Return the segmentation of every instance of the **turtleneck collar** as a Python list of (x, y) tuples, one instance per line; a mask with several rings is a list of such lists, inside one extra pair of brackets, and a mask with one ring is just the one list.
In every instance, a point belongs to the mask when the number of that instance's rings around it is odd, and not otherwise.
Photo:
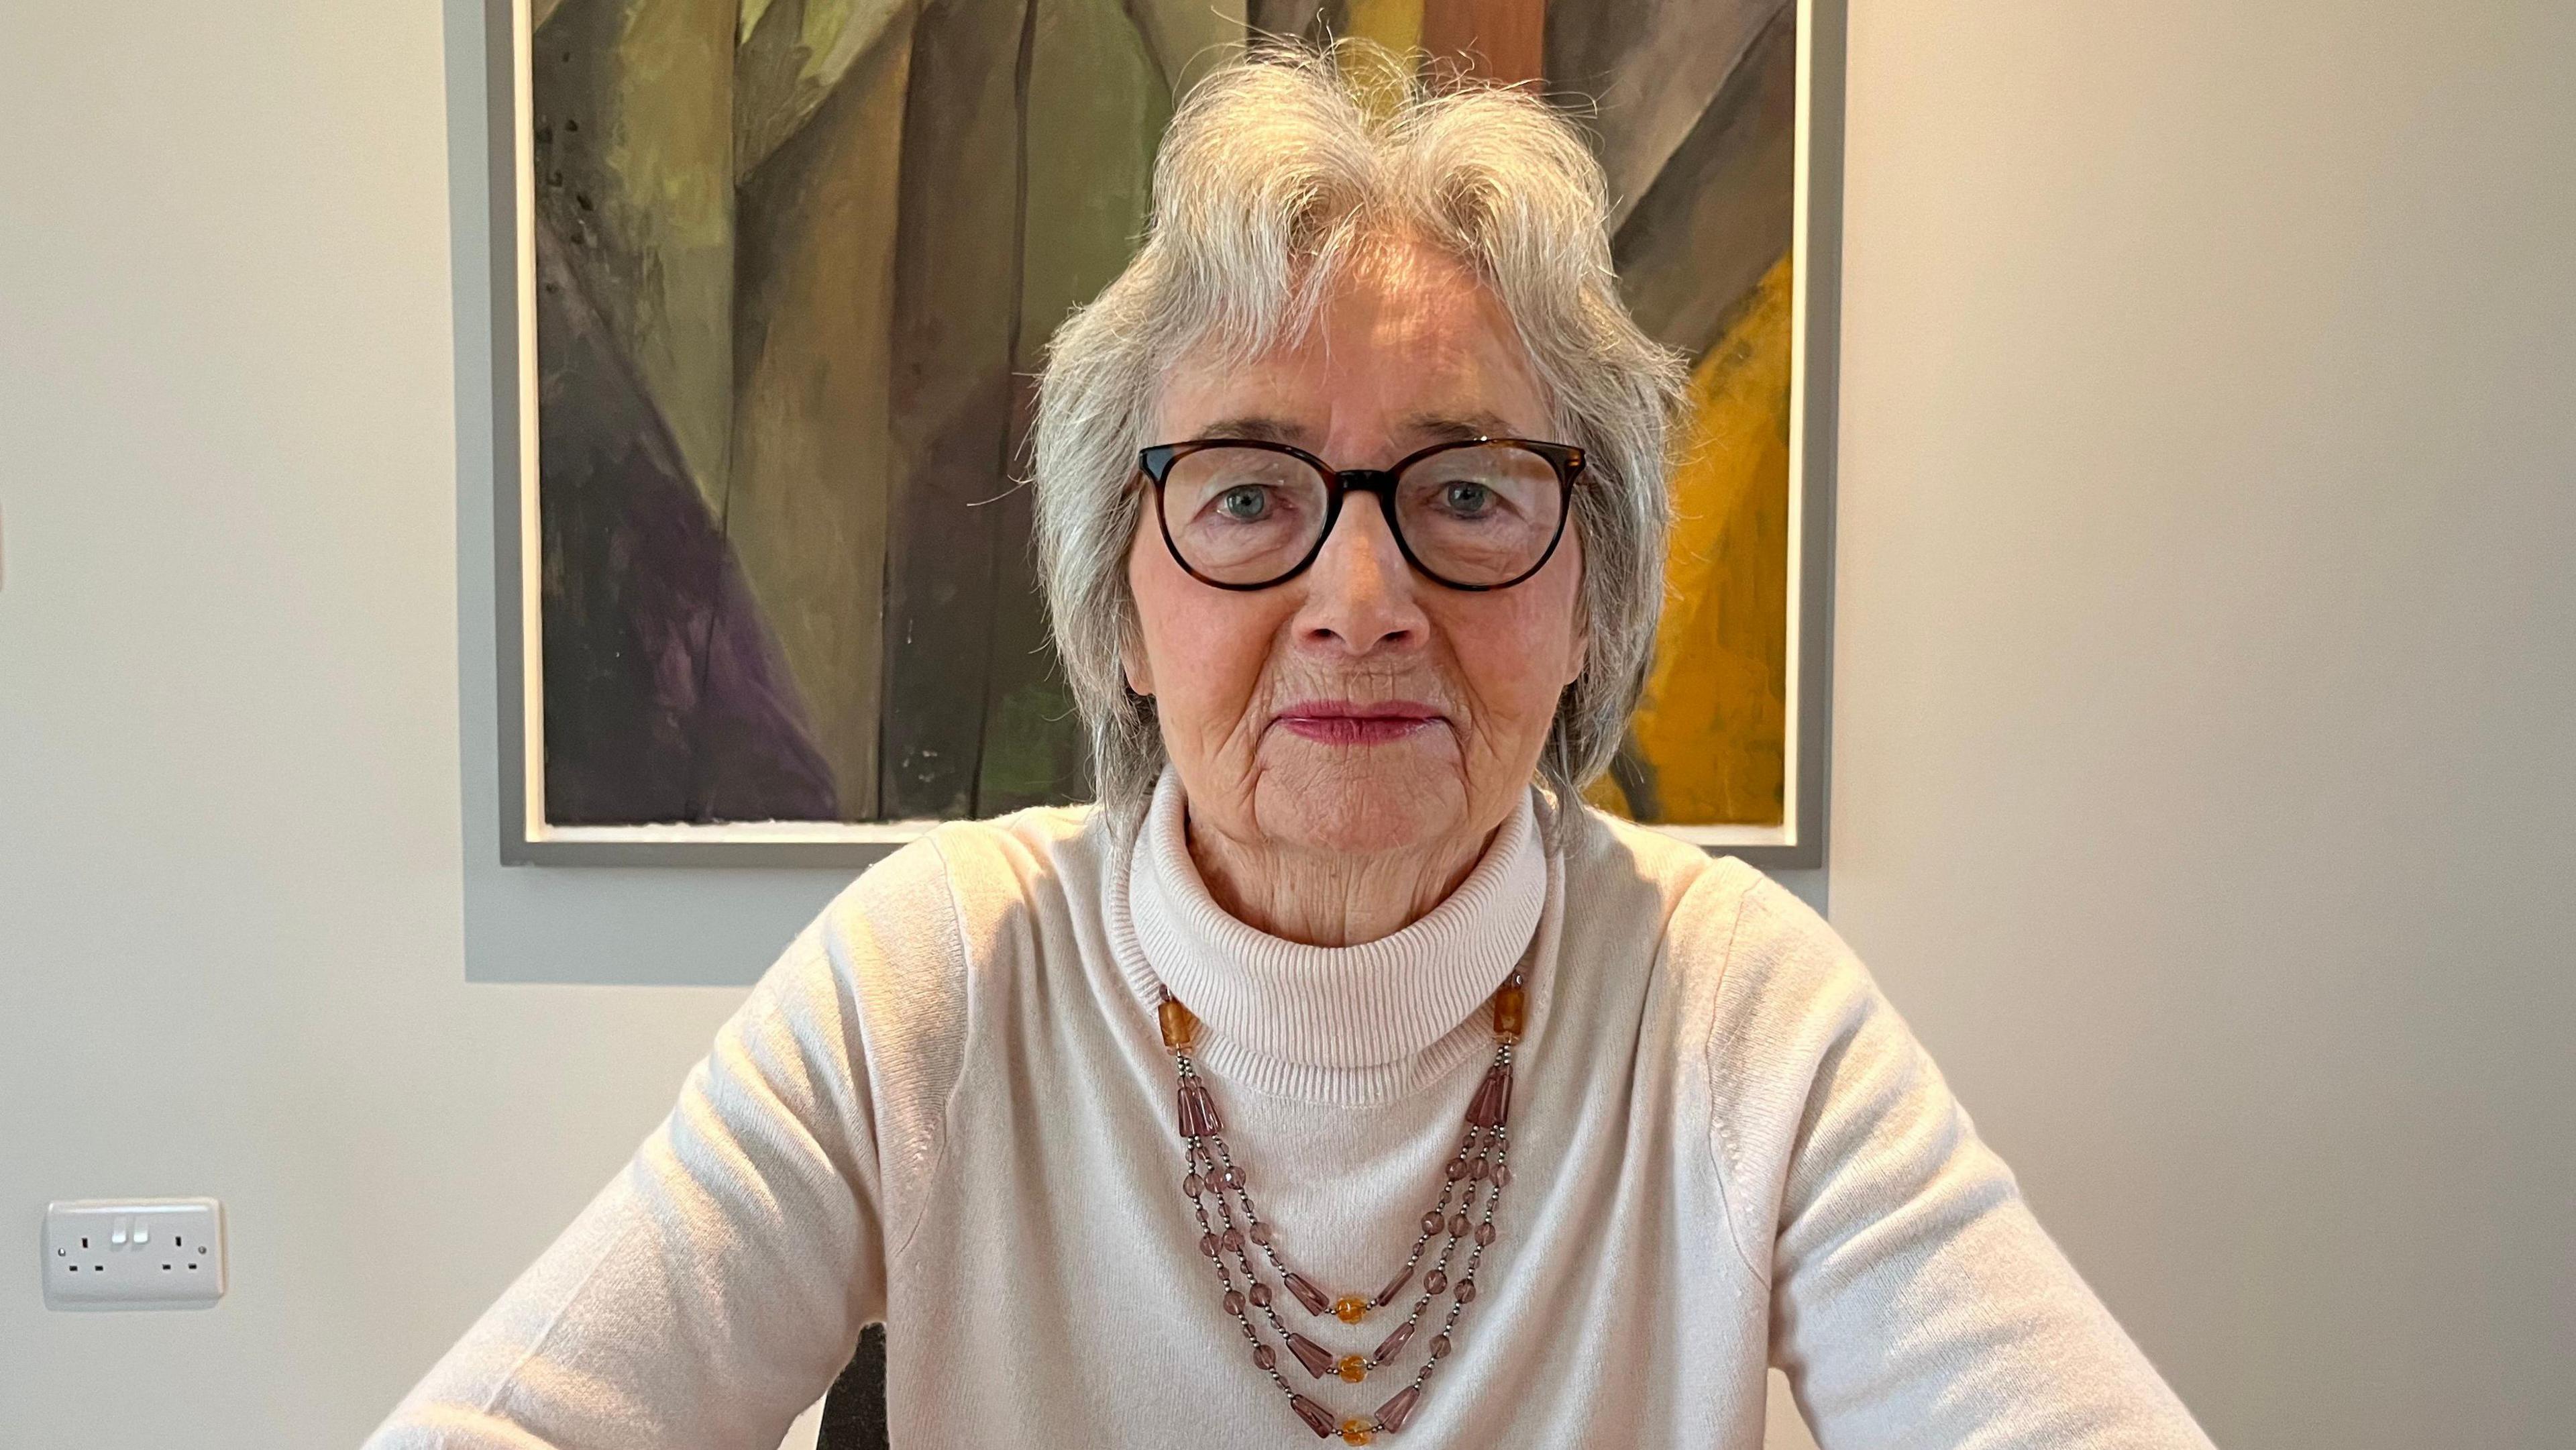
[(1548, 865), (1533, 802), (1534, 791), (1525, 791), (1468, 877), (1427, 915), (1387, 937), (1347, 947), (1312, 947), (1260, 932), (1226, 912), (1210, 895), (1188, 849), (1185, 796), (1176, 773), (1166, 768), (1136, 837), (1128, 872), (1129, 910), (1138, 951), (1126, 964), (1133, 987), (1150, 1002), (1166, 987), (1200, 1018), (1208, 1037), (1200, 1056), (1210, 1066), (1283, 1091), (1322, 1072), (1387, 1068), (1454, 1040), (1472, 1053), (1486, 1042), (1482, 1031), (1458, 1032), (1530, 949), (1548, 893)]

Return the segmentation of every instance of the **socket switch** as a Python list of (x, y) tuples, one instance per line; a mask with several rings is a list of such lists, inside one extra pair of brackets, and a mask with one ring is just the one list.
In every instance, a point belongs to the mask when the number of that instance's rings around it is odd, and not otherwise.
[(43, 1247), (45, 1300), (49, 1308), (64, 1310), (116, 1310), (202, 1308), (214, 1305), (226, 1290), (226, 1272), (221, 1204), (213, 1197), (56, 1201), (47, 1206)]

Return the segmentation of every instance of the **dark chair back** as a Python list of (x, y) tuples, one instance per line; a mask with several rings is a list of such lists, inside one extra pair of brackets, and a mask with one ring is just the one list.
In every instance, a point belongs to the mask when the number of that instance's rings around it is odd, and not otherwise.
[(886, 1351), (883, 1325), (869, 1325), (863, 1330), (855, 1355), (825, 1397), (817, 1450), (888, 1450), (888, 1427), (886, 1403)]

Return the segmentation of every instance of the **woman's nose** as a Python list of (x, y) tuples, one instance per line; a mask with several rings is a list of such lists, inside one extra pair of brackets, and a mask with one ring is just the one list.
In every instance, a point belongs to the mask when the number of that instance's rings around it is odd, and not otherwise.
[(1306, 572), (1307, 590), (1298, 621), (1301, 638), (1356, 653), (1420, 642), (1427, 628), (1416, 594), (1417, 581), (1389, 527), (1377, 496), (1355, 493), (1348, 496), (1318, 556)]

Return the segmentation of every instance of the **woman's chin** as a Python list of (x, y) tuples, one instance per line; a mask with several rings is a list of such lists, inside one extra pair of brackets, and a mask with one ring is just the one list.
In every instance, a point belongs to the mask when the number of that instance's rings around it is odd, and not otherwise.
[(1375, 746), (1294, 752), (1303, 758), (1276, 762), (1263, 774), (1256, 809), (1264, 835), (1310, 849), (1369, 855), (1418, 846), (1457, 828), (1464, 815), (1466, 793), (1456, 773), (1454, 757), (1444, 750)]

